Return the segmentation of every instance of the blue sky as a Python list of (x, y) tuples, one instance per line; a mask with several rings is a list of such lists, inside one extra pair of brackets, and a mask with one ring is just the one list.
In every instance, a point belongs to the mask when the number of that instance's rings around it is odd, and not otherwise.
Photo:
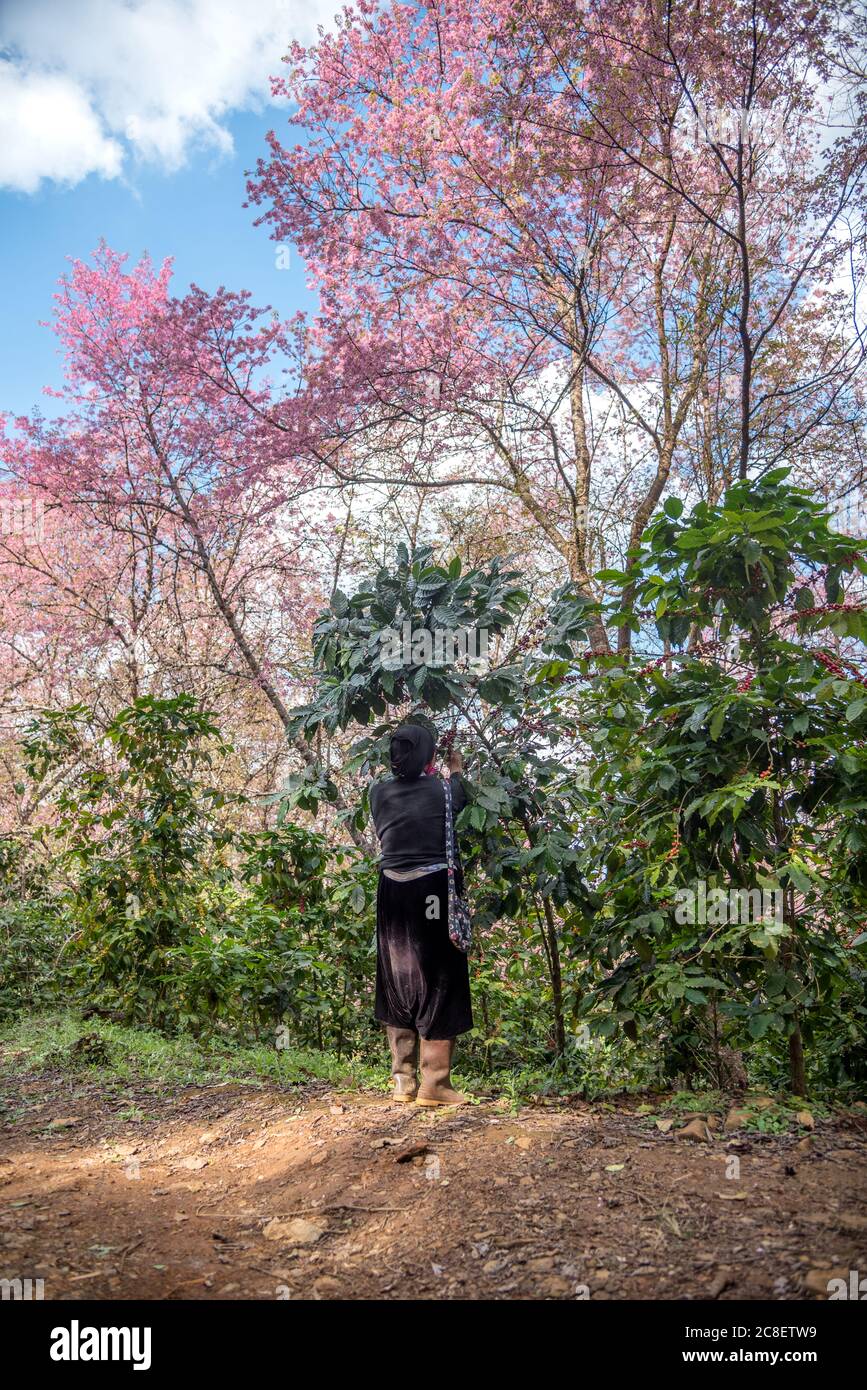
[(246, 172), (264, 152), (267, 129), (286, 130), (287, 108), (271, 103), (268, 76), (281, 71), (281, 58), (292, 38), (309, 43), (338, 6), (333, 0), (203, 0), (1, 0), (0, 13), (0, 285), (4, 330), (0, 339), (0, 411), (57, 413), (58, 405), (41, 388), (61, 384), (62, 364), (53, 333), (38, 324), (51, 316), (53, 294), (69, 258), (88, 258), (100, 240), (136, 259), (146, 250), (157, 263), (167, 256), (174, 258), (174, 291), (182, 294), (193, 280), (208, 291), (220, 286), (250, 290), (257, 305), (271, 304), (284, 315), (313, 304), (302, 264), (293, 250), (288, 268), (278, 268), (277, 248), (265, 229), (253, 228), (255, 211), (243, 208)]
[(115, 249), (127, 252), (136, 260), (146, 250), (157, 263), (170, 255), (174, 260), (174, 291), (181, 294), (193, 280), (209, 291), (223, 284), (232, 289), (250, 289), (256, 304), (272, 304), (284, 314), (316, 302), (305, 286), (304, 266), (293, 250), (287, 269), (277, 269), (277, 248), (265, 227), (253, 228), (255, 210), (241, 207), (245, 197), (244, 173), (264, 150), (264, 132), (286, 116), (273, 108), (267, 113), (237, 115), (227, 122), (236, 149), (230, 157), (201, 151), (183, 169), (169, 173), (150, 165), (131, 171), (129, 180), (104, 180), (93, 174), (73, 188), (47, 182), (36, 194), (0, 193), (0, 299), (3, 305), (4, 330), (0, 340), (0, 409), (25, 414), (38, 402), (47, 416), (57, 411), (57, 403), (41, 395), (43, 385), (60, 385), (63, 366), (54, 334), (38, 324), (51, 316), (53, 294), (68, 257), (87, 259), (102, 237)]

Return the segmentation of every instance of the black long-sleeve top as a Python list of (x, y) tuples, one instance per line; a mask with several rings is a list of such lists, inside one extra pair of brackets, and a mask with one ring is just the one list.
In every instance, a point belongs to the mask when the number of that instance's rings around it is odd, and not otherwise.
[[(371, 784), (369, 796), (370, 809), (381, 847), (380, 866), (385, 869), (407, 870), (445, 862), (445, 797), (441, 778), (423, 775), (411, 781), (389, 778)], [(467, 803), (467, 794), (459, 774), (453, 773), (450, 780), (455, 818)]]

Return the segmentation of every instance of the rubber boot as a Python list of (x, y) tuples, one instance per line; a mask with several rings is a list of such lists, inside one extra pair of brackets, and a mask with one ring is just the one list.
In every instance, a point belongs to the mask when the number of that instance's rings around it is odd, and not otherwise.
[(415, 1100), (418, 1089), (417, 1062), (418, 1056), (418, 1035), (412, 1030), (387, 1026), (386, 1030), (392, 1059), (393, 1100), (402, 1103), (409, 1103)]
[(466, 1103), (468, 1098), (451, 1087), (450, 1068), (455, 1046), (455, 1039), (437, 1040), (429, 1040), (421, 1039), (421, 1083), (416, 1100), (417, 1105), (427, 1107), (457, 1105)]

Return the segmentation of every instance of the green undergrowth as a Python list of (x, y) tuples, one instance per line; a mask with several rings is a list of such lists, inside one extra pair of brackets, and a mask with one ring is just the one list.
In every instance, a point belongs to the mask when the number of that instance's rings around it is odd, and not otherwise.
[(291, 1086), (319, 1080), (346, 1089), (383, 1083), (382, 1071), (356, 1059), (337, 1059), (333, 1054), (257, 1044), (248, 1045), (213, 1038), (206, 1042), (187, 1035), (171, 1038), (152, 1031), (120, 1025), (96, 1018), (84, 1019), (72, 1012), (64, 1011), (19, 1018), (0, 1030), (0, 1077), (7, 1079), (22, 1072), (37, 1073), (59, 1070), (87, 1073), (106, 1082), (159, 1081), (170, 1087), (234, 1081), (241, 1084), (274, 1083)]
[[(62, 1074), (122, 1095), (138, 1083), (151, 1088), (156, 1083), (168, 1090), (230, 1082), (256, 1089), (270, 1084), (289, 1089), (319, 1083), (340, 1092), (389, 1090), (389, 1063), (384, 1038), (379, 1056), (338, 1057), (333, 1053), (214, 1037), (203, 1039), (184, 1034), (174, 1037), (65, 1010), (18, 1017), (0, 1027), (0, 1081), (8, 1087), (24, 1076)], [(737, 1128), (777, 1134), (794, 1127), (804, 1129), (828, 1117), (834, 1107), (832, 1098), (804, 1100), (783, 1092), (767, 1094), (753, 1090), (737, 1097), (710, 1090), (661, 1092), (656, 1088), (603, 1087), (601, 1075), (590, 1086), (562, 1061), (549, 1067), (524, 1068), (484, 1075), (475, 1069), (469, 1049), (454, 1071), (455, 1082), (477, 1102), (494, 1102), (516, 1114), (529, 1103), (591, 1102), (602, 1113), (626, 1106), (645, 1119), (649, 1128), (668, 1118), (677, 1126), (690, 1114), (716, 1118), (720, 1131), (733, 1105), (743, 1112)], [(835, 1098), (853, 1105), (852, 1096)]]

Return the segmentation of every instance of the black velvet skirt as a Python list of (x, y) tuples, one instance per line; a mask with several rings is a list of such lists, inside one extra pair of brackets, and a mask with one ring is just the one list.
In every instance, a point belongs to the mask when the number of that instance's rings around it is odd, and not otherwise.
[[(375, 1019), (389, 1026), (413, 1029), (424, 1039), (451, 1039), (473, 1027), (467, 956), (452, 944), (448, 933), (447, 872), (443, 870), (404, 882), (393, 881), (380, 872), (377, 896), (377, 955)], [(431, 915), (438, 904), (438, 916)]]

